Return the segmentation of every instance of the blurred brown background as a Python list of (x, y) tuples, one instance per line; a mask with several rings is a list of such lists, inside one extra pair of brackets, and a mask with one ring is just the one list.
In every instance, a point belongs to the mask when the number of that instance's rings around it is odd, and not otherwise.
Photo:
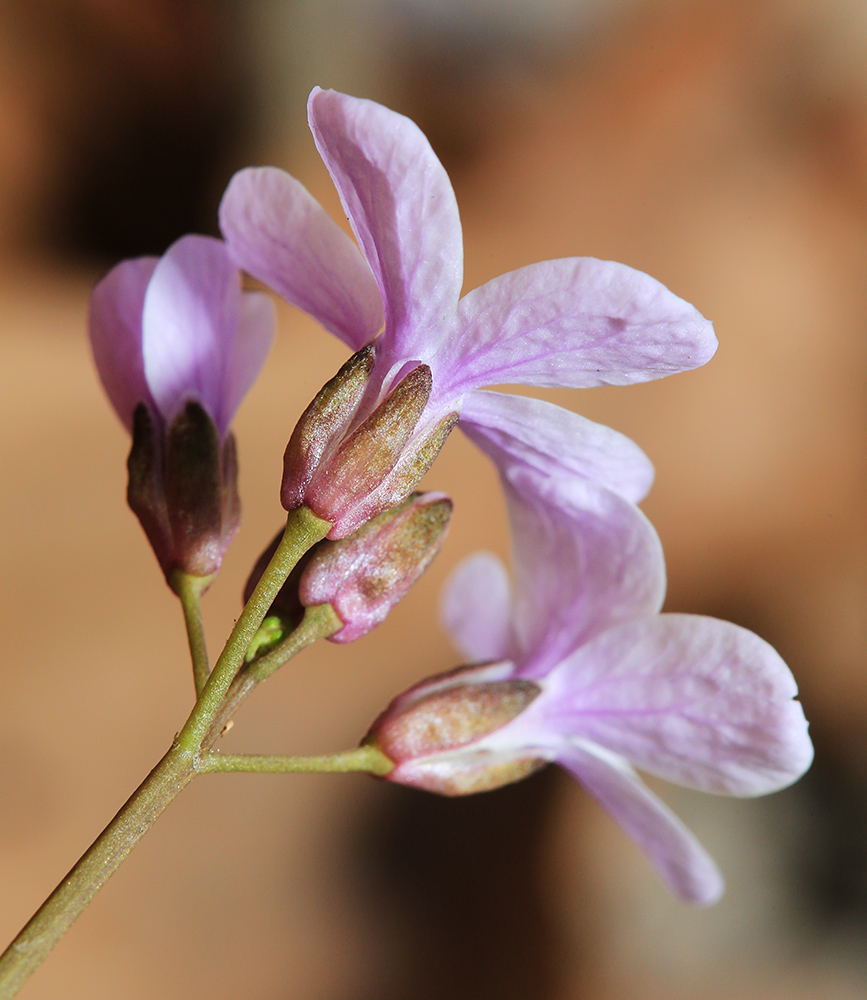
[[(656, 462), (658, 480), (645, 507), (664, 540), (670, 573), (669, 609), (716, 614), (753, 628), (778, 647), (799, 679), (818, 754), (812, 772), (790, 791), (750, 803), (661, 790), (720, 862), (729, 885), (722, 903), (703, 913), (672, 901), (630, 841), (555, 768), (501, 792), (453, 802), (355, 777), (211, 776), (196, 782), (167, 812), (24, 991), (26, 998), (254, 998), (258, 1000), (535, 1000), (664, 998), (861, 998), (867, 989), (867, 731), (865, 491), (867, 347), (867, 9), (861, 0), (411, 1), (0, 0), (0, 376), (2, 720), (0, 727), (0, 939), (10, 939), (166, 748), (188, 712), (192, 692), (180, 614), (124, 501), (127, 438), (99, 392), (85, 335), (86, 296), (102, 271), (123, 256), (160, 252), (183, 231), (214, 231), (218, 196), (234, 169), (256, 162), (287, 166), (338, 215), (337, 201), (304, 126), (304, 98), (315, 83), (378, 99), (418, 120), (451, 172), (465, 223), (467, 289), (507, 269), (562, 254), (615, 258), (652, 273), (714, 320), (722, 347), (707, 369), (644, 386), (548, 396), (632, 435)], [(427, 485), (452, 492), (458, 507), (446, 551), (385, 626), (353, 646), (313, 648), (245, 705), (224, 745), (237, 751), (314, 752), (351, 747), (396, 690), (456, 662), (433, 613), (444, 574), (474, 547), (507, 551), (506, 532), (493, 475), (459, 435), (452, 436)], [(245, 524), (205, 605), (213, 650), (230, 629), (247, 569), (283, 519), (277, 496), (283, 446), (300, 411), (344, 357), (343, 347), (286, 306), (270, 362), (237, 419)]]

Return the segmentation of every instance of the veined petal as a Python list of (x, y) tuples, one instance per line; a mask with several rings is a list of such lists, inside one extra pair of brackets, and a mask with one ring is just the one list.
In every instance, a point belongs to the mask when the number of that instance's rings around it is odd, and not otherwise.
[(694, 615), (662, 615), (619, 625), (595, 637), (551, 672), (546, 680), (546, 725), (561, 733), (584, 738), (626, 758), (638, 768), (680, 784), (705, 791), (750, 796), (776, 791), (796, 781), (810, 766), (813, 752), (795, 683), (789, 669), (772, 647), (753, 633), (731, 623)]
[(272, 300), (261, 292), (242, 292), (240, 300), (237, 335), (234, 346), (234, 351), (226, 366), (221, 419), (228, 429), (240, 403), (258, 376), (264, 364), (274, 336), (276, 320)]
[(133, 413), (137, 404), (142, 401), (154, 409), (155, 404), (145, 377), (142, 349), (142, 313), (146, 290), (159, 260), (155, 256), (124, 261), (113, 268), (94, 288), (89, 304), (89, 331), (95, 363), (106, 393), (124, 425), (131, 434)]
[(556, 482), (514, 463), (501, 468), (512, 532), (514, 575), (516, 589), (514, 628), (523, 659), (520, 675), (528, 679), (544, 678), (552, 668), (591, 637), (617, 623), (660, 611), (665, 591), (665, 569), (661, 546), (654, 528), (640, 510), (618, 494), (597, 483), (578, 479)]
[(499, 392), (471, 391), (463, 398), (459, 425), (464, 432), (500, 465), (507, 455), (518, 464), (532, 468), (542, 475), (557, 480), (576, 477), (601, 483), (636, 504), (647, 495), (653, 480), (653, 466), (642, 450), (625, 435), (548, 402)]
[(652, 278), (623, 264), (587, 258), (570, 258), (537, 263), (497, 277), (466, 295), (460, 302), (458, 323), (445, 352), (443, 391), (455, 394), (485, 385), (512, 383), (581, 388), (603, 385), (623, 385), (650, 380), (700, 366), (708, 361), (718, 345), (711, 324), (693, 307)]
[(467, 662), (481, 662), (510, 659), (513, 652), (511, 617), (511, 587), (507, 572), (501, 561), (492, 553), (478, 552), (462, 561), (446, 581), (441, 600), (441, 620), (457, 649), (467, 658)]
[(144, 368), (149, 388), (162, 415), (169, 423), (188, 399), (195, 399), (206, 409), (223, 437), (228, 429), (224, 403), (224, 389), (228, 366), (234, 355), (240, 306), (240, 276), (221, 240), (191, 234), (176, 241), (158, 262), (145, 295), (142, 321)]
[(374, 275), (352, 241), (297, 180), (278, 168), (247, 168), (235, 174), (223, 196), (219, 209), (220, 227), (236, 265), (306, 312), (356, 352), (379, 333), (383, 323), (382, 299)]
[(706, 906), (718, 901), (724, 890), (724, 882), (716, 865), (694, 836), (674, 814), (640, 780), (624, 761), (577, 746), (568, 746), (556, 758), (602, 806), (648, 855), (655, 868), (674, 893), (687, 902)]
[(308, 117), (316, 144), (338, 190), (343, 205), (362, 250), (380, 285), (387, 321), (381, 347), (386, 370), (396, 359), (428, 361), (453, 324), (462, 282), (462, 236), (456, 200), (448, 176), (420, 129), (409, 119), (375, 103), (315, 88), (308, 102)]

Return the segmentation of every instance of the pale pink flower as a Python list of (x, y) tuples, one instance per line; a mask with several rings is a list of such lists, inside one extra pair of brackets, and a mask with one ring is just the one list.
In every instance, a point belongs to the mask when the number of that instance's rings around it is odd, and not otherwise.
[(672, 890), (688, 902), (706, 905), (720, 897), (724, 884), (715, 864), (687, 828), (640, 779), (635, 768), (698, 790), (740, 796), (762, 795), (788, 786), (809, 768), (813, 753), (794, 679), (779, 655), (757, 635), (735, 624), (697, 615), (660, 614), (665, 586), (664, 562), (656, 533), (638, 509), (604, 485), (575, 478), (564, 485), (546, 481), (492, 449), (503, 474), (513, 532), (515, 593), (500, 561), (483, 553), (464, 562), (447, 586), (443, 620), (468, 661), (480, 664), (423, 681), (393, 701), (366, 737), (396, 763), (387, 779), (447, 794), (464, 794), (508, 784), (551, 760), (566, 768), (639, 844)]
[[(710, 359), (717, 345), (711, 325), (695, 309), (652, 278), (625, 265), (588, 258), (570, 258), (537, 263), (500, 276), (461, 297), (464, 254), (458, 209), (448, 175), (414, 122), (375, 103), (316, 88), (308, 101), (309, 120), (316, 145), (335, 183), (362, 253), (296, 179), (275, 168), (245, 169), (233, 177), (220, 207), (221, 229), (237, 264), (313, 317), (355, 351), (374, 345), (354, 374), (338, 419), (331, 394), (327, 419), (319, 413), (301, 446), (289, 443), (281, 496), (288, 509), (303, 503), (334, 525), (330, 538), (348, 534), (370, 517), (402, 500), (426, 470), (457, 416), (464, 427), (494, 434), (516, 457), (551, 476), (573, 475), (575, 431), (584, 432), (580, 419), (557, 407), (511, 395), (478, 391), (484, 386), (506, 384), (577, 387), (632, 384), (697, 367)], [(615, 432), (596, 427), (597, 461), (619, 465), (630, 499), (638, 499), (649, 487), (653, 469), (637, 447)], [(370, 432), (370, 422), (400, 385), (405, 386), (407, 417), (395, 420), (384, 450)]]

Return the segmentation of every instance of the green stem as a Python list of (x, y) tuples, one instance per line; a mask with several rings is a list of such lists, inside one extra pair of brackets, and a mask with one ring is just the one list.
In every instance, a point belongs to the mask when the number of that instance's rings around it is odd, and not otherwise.
[(210, 751), (201, 758), (200, 773), (235, 772), (276, 773), (300, 773), (323, 772), (337, 773), (364, 772), (384, 776), (394, 768), (394, 762), (373, 746), (362, 746), (352, 750), (327, 755), (309, 756), (226, 754)]
[(210, 667), (201, 612), (201, 596), (214, 577), (195, 577), (178, 570), (171, 575), (170, 586), (180, 600), (184, 617), (192, 663), (196, 695), (200, 695), (209, 677)]
[(265, 679), (318, 638), (327, 638), (344, 625), (329, 604), (307, 607), (303, 620), (296, 629), (278, 646), (243, 669), (236, 675), (231, 685), (202, 745), (206, 747), (212, 746), (223, 732), (227, 724), (237, 709), (258, 683)]
[(178, 736), (177, 743), (186, 749), (195, 750), (200, 748), (222, 705), (232, 682), (243, 664), (245, 653), (281, 587), (302, 555), (317, 542), (324, 538), (331, 526), (303, 506), (290, 511), (285, 532), (268, 566), (263, 573), (232, 631), (189, 718)]
[[(199, 771), (204, 754), (222, 730), (215, 725), (232, 684), (244, 660), (244, 654), (281, 586), (304, 552), (326, 535), (331, 526), (303, 507), (289, 513), (286, 530), (274, 556), (242, 612), (187, 721), (169, 751), (41, 907), (0, 958), (0, 1000), (12, 999), (161, 813)], [(256, 684), (250, 677), (250, 688)]]
[(198, 772), (196, 758), (174, 745), (143, 782), (93, 844), (53, 892), (0, 958), (0, 1000), (11, 1000), (41, 963), (161, 813)]

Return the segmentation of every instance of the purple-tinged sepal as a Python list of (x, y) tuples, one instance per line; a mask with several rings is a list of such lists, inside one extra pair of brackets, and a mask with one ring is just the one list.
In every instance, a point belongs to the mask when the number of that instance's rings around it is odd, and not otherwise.
[(425, 414), (432, 387), (430, 367), (422, 363), (410, 369), (389, 392), (379, 392), (370, 384), (376, 349), (370, 344), (353, 355), (317, 395), (298, 422), (285, 451), (281, 502), (288, 511), (304, 505), (320, 518), (333, 524), (328, 537), (334, 540), (344, 538), (378, 515), (403, 502), (428, 470), (457, 419), (457, 412)]
[(377, 516), (352, 535), (339, 541), (319, 543), (300, 578), (299, 599), (304, 606), (331, 605), (344, 627), (329, 638), (342, 644), (357, 639), (382, 622), (418, 579), (439, 551), (445, 538), (453, 506), (450, 498), (438, 493), (415, 494), (401, 505)]
[(240, 501), (237, 484), (238, 468), (235, 437), (231, 432), (222, 441), (213, 421), (200, 403), (189, 401), (167, 430), (165, 481), (167, 512), (173, 540), (176, 565), (189, 575), (208, 578), (218, 571), (225, 553), (240, 524)]
[(463, 667), (421, 682), (396, 698), (375, 721), (362, 743), (376, 748), (394, 762), (394, 768), (384, 776), (387, 780), (450, 796), (466, 795), (495, 789), (522, 779), (545, 765), (546, 759), (522, 747), (499, 747), (489, 738), (517, 718), (541, 693), (541, 687), (534, 682), (515, 677), (512, 663), (503, 662), (473, 667)]
[(305, 503), (307, 490), (323, 459), (348, 430), (361, 404), (373, 364), (374, 350), (372, 345), (368, 345), (351, 356), (332, 379), (324, 385), (302, 415), (294, 429), (284, 453), (284, 470), (281, 488), (281, 501), (285, 509), (291, 510)]
[(140, 402), (134, 409), (132, 417), (132, 445), (127, 462), (128, 475), (127, 498), (130, 507), (138, 519), (165, 574), (169, 576), (173, 567), (171, 530), (168, 519), (164, 486), (164, 458), (165, 444), (161, 423), (148, 406)]
[(237, 487), (237, 460), (234, 436), (230, 434), (222, 442), (212, 419), (198, 403), (189, 401), (164, 432), (145, 404), (138, 404), (133, 416), (133, 442), (128, 461), (128, 503), (140, 522), (170, 585), (175, 571), (197, 578), (210, 578), (218, 571), (226, 550), (239, 526), (240, 504)]

